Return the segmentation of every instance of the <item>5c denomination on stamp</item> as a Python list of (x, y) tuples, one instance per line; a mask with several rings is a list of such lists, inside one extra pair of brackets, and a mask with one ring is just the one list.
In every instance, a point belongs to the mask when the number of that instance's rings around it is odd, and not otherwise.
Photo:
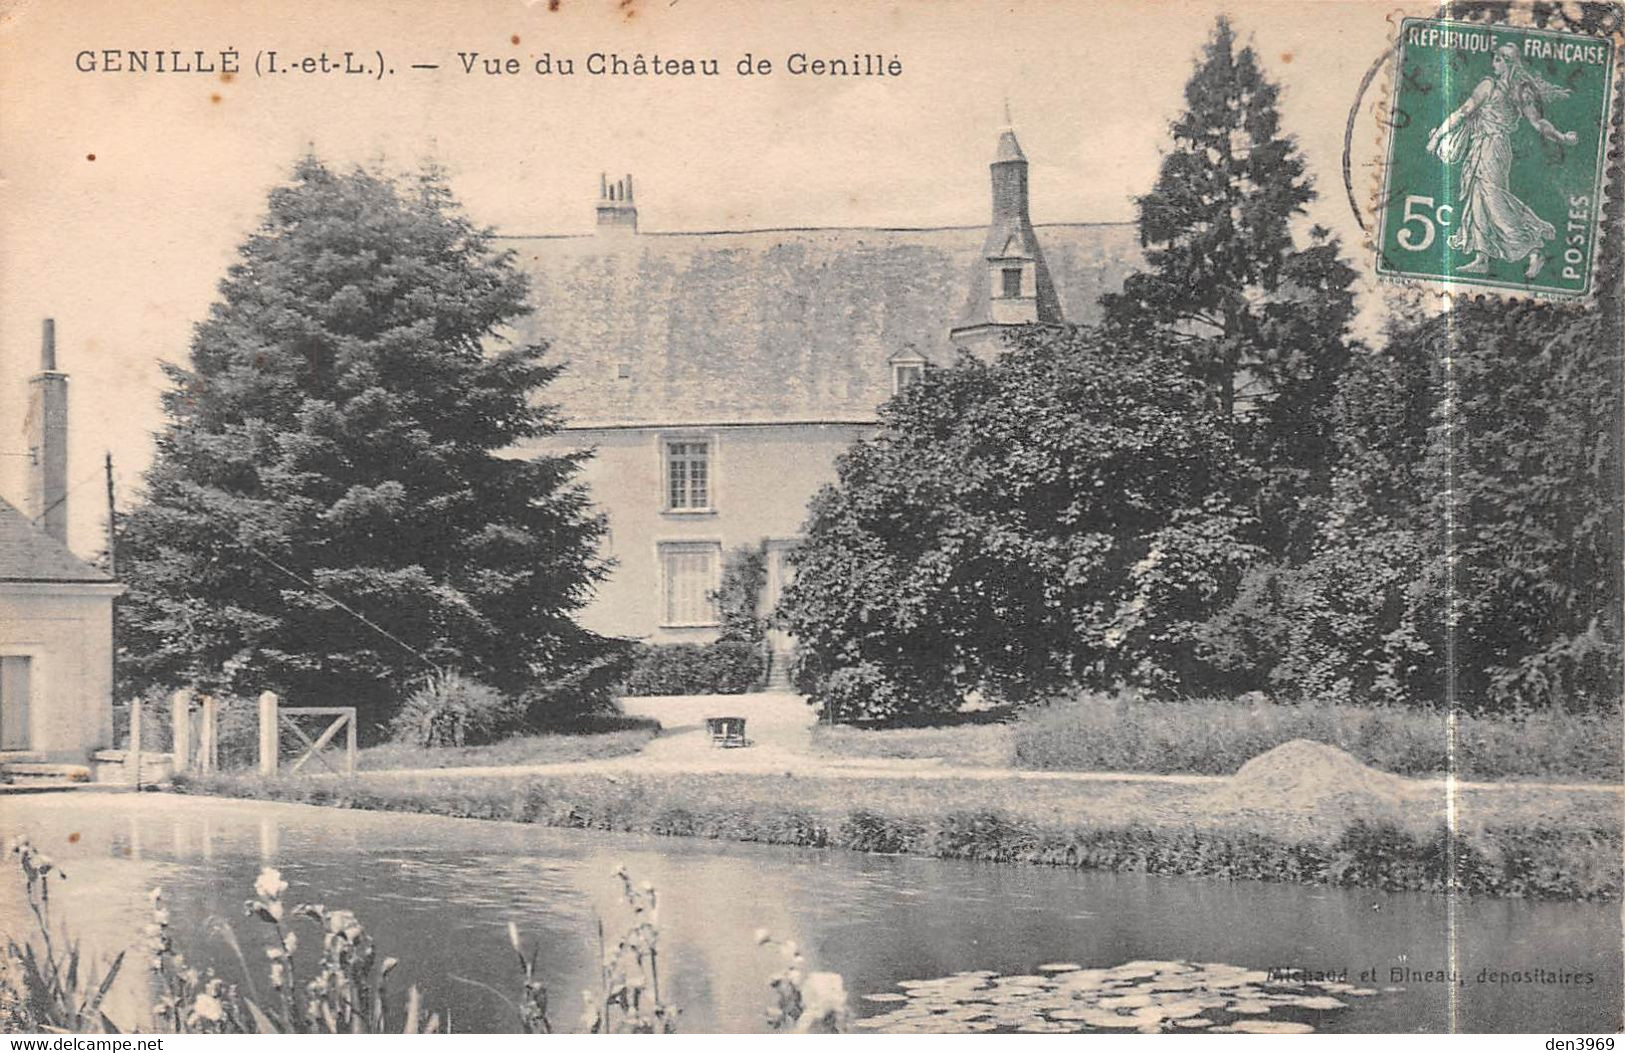
[(1401, 23), (1383, 194), (1380, 201), (1376, 269), (1382, 276), (1450, 285), (1488, 286), (1532, 296), (1581, 298), (1594, 292), (1598, 234), (1606, 180), (1607, 142), (1616, 57), (1614, 45), (1604, 38), (1504, 25), (1412, 18)]

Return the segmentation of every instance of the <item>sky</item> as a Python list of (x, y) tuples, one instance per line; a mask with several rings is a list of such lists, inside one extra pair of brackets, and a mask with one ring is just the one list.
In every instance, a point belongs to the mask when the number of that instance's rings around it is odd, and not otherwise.
[[(1007, 108), (1030, 162), (1034, 222), (1131, 221), (1134, 196), (1150, 189), (1194, 63), (1222, 10), (1282, 89), (1281, 113), (1321, 191), (1307, 218), (1336, 230), (1363, 275), (1371, 269), (1341, 183), (1343, 130), (1363, 75), (1391, 39), (1393, 5), (1366, 0), (1274, 0), (1246, 3), (931, 0), (743, 3), (738, 0), (352, 0), (344, 5), (230, 0), (0, 0), (0, 495), (21, 505), (27, 484), (22, 427), (28, 377), (37, 367), (41, 318), (56, 318), (59, 367), (70, 374), (70, 544), (85, 556), (99, 550), (105, 529), (101, 458), (112, 451), (121, 506), (135, 498), (159, 426), (160, 360), (185, 362), (192, 325), (204, 317), (237, 247), (262, 217), (266, 194), (308, 149), (329, 161), (409, 167), (428, 157), (447, 167), (453, 188), (474, 220), (517, 235), (590, 233), (601, 172), (633, 175), (642, 230), (671, 231), (792, 227), (978, 225), (988, 220), (988, 165)], [(588, 76), (591, 54), (719, 60), (720, 77)], [(214, 72), (81, 72), (79, 65), (103, 66), (103, 49), (202, 52)], [(811, 58), (872, 54), (902, 64), (900, 76), (790, 76), (784, 62), (797, 51)], [(368, 67), (366, 75), (267, 72), (273, 50), (280, 70), (307, 56)], [(1365, 117), (1356, 129), (1357, 158), (1374, 156), (1376, 124)], [(576, 59), (575, 77), (534, 73), (541, 57)], [(774, 63), (769, 75), (737, 75), (745, 54)], [(521, 73), (485, 75), (486, 59), (517, 60)], [(239, 73), (221, 77), (222, 50), (238, 52)]]

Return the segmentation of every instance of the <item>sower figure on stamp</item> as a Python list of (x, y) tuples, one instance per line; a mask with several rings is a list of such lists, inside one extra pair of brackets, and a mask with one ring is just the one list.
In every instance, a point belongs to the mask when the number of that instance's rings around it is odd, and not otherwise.
[(1491, 258), (1510, 261), (1526, 258), (1525, 279), (1534, 279), (1547, 261), (1540, 249), (1557, 234), (1553, 225), (1540, 217), (1511, 191), (1512, 137), (1523, 117), (1548, 141), (1572, 146), (1578, 141), (1576, 132), (1561, 132), (1541, 114), (1541, 104), (1569, 96), (1569, 90), (1542, 79), (1528, 69), (1514, 44), (1500, 46), (1493, 57), (1494, 75), (1481, 80), (1468, 99), (1429, 135), (1427, 150), (1449, 165), (1464, 159), (1459, 197), (1462, 203), (1457, 229), (1447, 241), (1450, 248), (1474, 257), (1457, 269), (1463, 273), (1486, 274)]

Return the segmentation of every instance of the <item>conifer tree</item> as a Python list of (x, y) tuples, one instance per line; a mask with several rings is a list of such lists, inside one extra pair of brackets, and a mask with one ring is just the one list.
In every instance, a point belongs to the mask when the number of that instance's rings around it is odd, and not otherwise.
[(527, 312), (525, 277), (462, 212), (433, 166), (402, 180), (362, 168), (342, 173), (306, 156), (286, 184), (271, 191), (266, 219), (241, 246), (207, 318), (195, 327), (188, 366), (167, 365), (166, 417), (141, 504), (120, 522), (118, 560), (130, 588), (118, 614), (121, 669), (133, 686), (195, 684), (228, 691), (282, 690), (306, 704), (364, 704), (379, 717), (408, 681), (433, 669), (454, 669), (511, 690), (572, 665), (592, 643), (571, 619), (602, 570), (593, 554), (602, 526), (575, 477), (574, 456), (511, 457), (502, 451), (556, 430), (558, 420), (536, 398), (560, 368), (543, 360), (544, 347), (503, 343), (503, 327)]
[(1305, 498), (1325, 489), (1333, 453), (1329, 409), (1347, 350), (1347, 328), (1353, 312), (1353, 272), (1339, 257), (1339, 244), (1323, 228), (1313, 227), (1301, 249), (1292, 230), (1315, 194), (1293, 140), (1281, 131), (1277, 87), (1265, 76), (1251, 47), (1238, 47), (1232, 26), (1221, 16), (1185, 91), (1186, 110), (1171, 126), (1173, 141), (1152, 191), (1137, 200), (1139, 228), (1149, 268), (1126, 279), (1122, 293), (1103, 297), (1108, 324), (1118, 332), (1180, 347), (1191, 371), (1207, 383), (1215, 408), (1232, 423), (1256, 467), (1259, 521), (1274, 528), (1273, 549), (1302, 543), (1311, 525)]

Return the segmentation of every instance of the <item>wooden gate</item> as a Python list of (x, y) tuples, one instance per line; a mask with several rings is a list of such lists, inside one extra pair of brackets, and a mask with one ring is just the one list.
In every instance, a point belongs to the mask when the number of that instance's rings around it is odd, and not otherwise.
[[(343, 774), (353, 774), (356, 769), (357, 746), (356, 729), (356, 709), (352, 707), (281, 707), (275, 693), (265, 692), (259, 697), (259, 770), (262, 775), (276, 775), (279, 767), (281, 729), (291, 732), (306, 748), (287, 771), (296, 775), (313, 757), (334, 774), (341, 774), (321, 752), (343, 731), (346, 735)], [(310, 716), (332, 718), (325, 730), (312, 740), (294, 718)]]

